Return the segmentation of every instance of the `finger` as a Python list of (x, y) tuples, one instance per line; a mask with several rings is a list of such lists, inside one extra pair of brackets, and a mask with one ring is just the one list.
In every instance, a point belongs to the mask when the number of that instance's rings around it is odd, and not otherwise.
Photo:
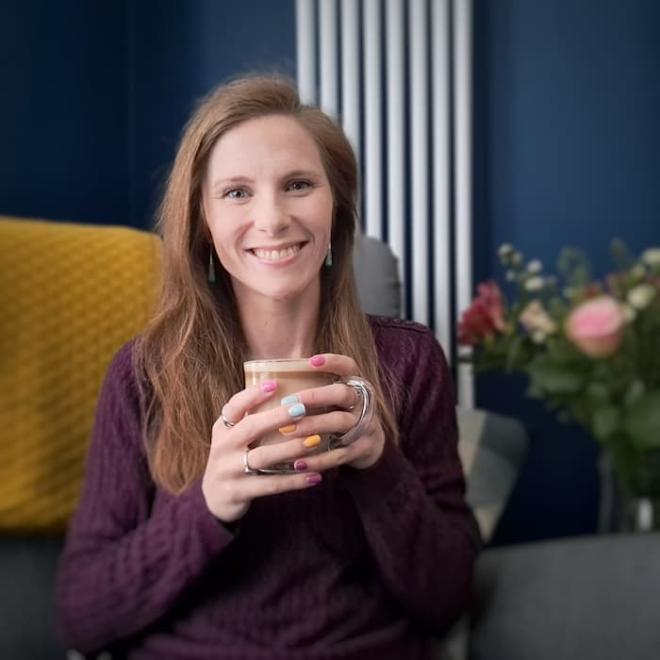
[(328, 353), (313, 355), (309, 360), (310, 366), (321, 371), (334, 373), (342, 377), (355, 376), (359, 375), (359, 371), (356, 363), (351, 357), (344, 355)]
[(357, 421), (355, 413), (344, 411), (331, 411), (331, 412), (307, 416), (303, 419), (293, 423), (278, 428), (281, 435), (285, 437), (306, 437), (315, 434), (324, 434), (328, 433), (341, 434), (345, 433), (354, 427)]
[(303, 390), (297, 393), (298, 400), (305, 405), (308, 412), (313, 412), (314, 409), (320, 409), (332, 407), (337, 407), (349, 410), (361, 402), (361, 398), (354, 388), (342, 383), (335, 383), (335, 384)]
[(233, 424), (237, 423), (253, 408), (272, 397), (276, 391), (278, 385), (276, 380), (266, 380), (259, 384), (252, 385), (237, 393), (232, 396), (223, 407), (221, 414), (217, 421), (222, 422), (222, 416), (229, 422)]
[(306, 416), (306, 410), (305, 405), (297, 401), (274, 407), (268, 410), (250, 414), (246, 416), (233, 428), (232, 441), (235, 446), (246, 447), (265, 435), (279, 429), (294, 430), (297, 423)]
[(296, 464), (303, 462), (308, 473), (321, 473), (340, 466), (353, 459), (353, 453), (349, 447), (342, 447), (328, 451), (307, 456), (296, 461)]
[(236, 485), (236, 495), (239, 500), (250, 501), (259, 497), (269, 496), (291, 491), (309, 488), (318, 484), (322, 481), (322, 476), (317, 473), (301, 473), (299, 474), (269, 475), (251, 475), (246, 478), (237, 480)]
[[(249, 450), (248, 463), (253, 470), (264, 470), (283, 463), (293, 464), (296, 460), (306, 456), (311, 451), (327, 450), (328, 439), (322, 439), (318, 433), (305, 438), (300, 437), (259, 446)], [(301, 471), (307, 470), (306, 464), (296, 468)]]

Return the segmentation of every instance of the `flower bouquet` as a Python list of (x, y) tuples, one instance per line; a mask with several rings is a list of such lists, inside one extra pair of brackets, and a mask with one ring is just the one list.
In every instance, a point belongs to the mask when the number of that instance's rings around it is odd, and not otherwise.
[(632, 258), (622, 241), (614, 241), (611, 246), (615, 269), (600, 281), (592, 277), (589, 261), (580, 250), (565, 248), (560, 254), (556, 273), (546, 275), (539, 259), (526, 262), (522, 254), (509, 244), (499, 248), (499, 258), (506, 271), (506, 279), (513, 291), (509, 302), (495, 281), (479, 284), (477, 297), (463, 314), (459, 326), (459, 343), (474, 349), (463, 361), (473, 362), (476, 372), (495, 370), (524, 372), (529, 378), (528, 395), (541, 399), (564, 420), (572, 419), (587, 429), (609, 454), (624, 502), (643, 500), (646, 505), (645, 527), (660, 527), (660, 248), (647, 249), (639, 258)]

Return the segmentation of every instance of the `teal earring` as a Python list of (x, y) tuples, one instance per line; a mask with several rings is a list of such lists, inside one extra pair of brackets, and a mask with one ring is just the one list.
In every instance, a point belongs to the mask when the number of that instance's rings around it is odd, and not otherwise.
[(328, 248), (328, 252), (327, 252), (324, 264), (327, 267), (331, 267), (333, 263), (332, 256), (332, 250), (331, 243)]
[(211, 246), (209, 255), (208, 276), (208, 283), (216, 283), (216, 276), (214, 263), (213, 256), (213, 249)]

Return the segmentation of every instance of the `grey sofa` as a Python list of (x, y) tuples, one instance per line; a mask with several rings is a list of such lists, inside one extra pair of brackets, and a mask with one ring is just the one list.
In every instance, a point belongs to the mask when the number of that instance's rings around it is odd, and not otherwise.
[[(637, 660), (659, 656), (660, 626), (656, 625), (660, 587), (660, 537), (651, 535), (641, 537), (608, 536), (548, 542), (507, 548), (486, 549), (479, 560), (473, 610), (441, 645), (439, 657), (455, 660), (469, 657), (477, 660), (567, 658), (629, 658)], [(4, 535), (0, 535), (0, 657), (4, 660), (45, 660), (65, 657), (65, 651), (54, 633), (53, 587), (56, 564), (63, 543), (60, 537)], [(467, 477), (468, 497), (487, 545), (507, 500), (526, 450), (526, 433), (517, 421), (482, 411), (459, 411), (460, 449)], [(396, 260), (382, 243), (361, 237), (356, 246), (356, 271), (360, 296), (366, 311), (396, 315), (399, 308), (399, 284)]]

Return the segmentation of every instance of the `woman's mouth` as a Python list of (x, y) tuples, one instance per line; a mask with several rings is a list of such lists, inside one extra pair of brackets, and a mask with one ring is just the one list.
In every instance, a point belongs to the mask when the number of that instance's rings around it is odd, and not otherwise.
[(290, 259), (299, 253), (306, 243), (302, 242), (285, 247), (277, 248), (251, 248), (248, 251), (260, 260), (264, 262), (273, 263), (282, 262)]

